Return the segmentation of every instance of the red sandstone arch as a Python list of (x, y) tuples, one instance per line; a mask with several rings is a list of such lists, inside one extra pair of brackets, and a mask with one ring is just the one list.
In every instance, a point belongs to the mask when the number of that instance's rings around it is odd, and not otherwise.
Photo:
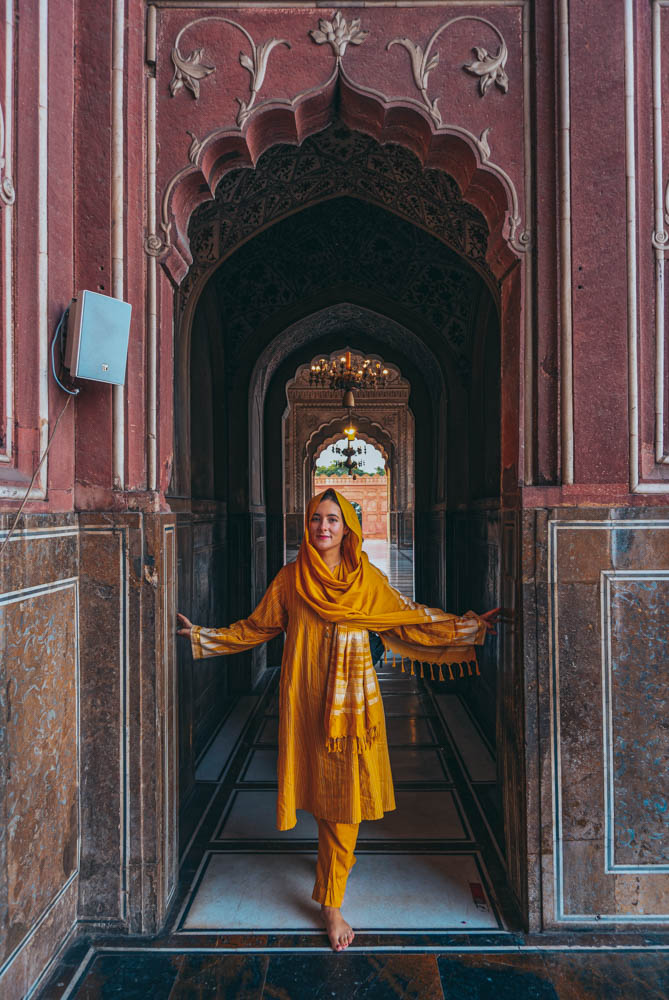
[[(489, 227), (487, 262), (500, 284), (501, 372), (502, 396), (501, 419), (501, 451), (502, 535), (505, 559), (513, 558), (518, 516), (503, 509), (518, 506), (523, 444), (520, 415), (523, 411), (523, 388), (520, 378), (523, 346), (522, 329), (524, 267), (522, 254), (516, 254), (510, 240), (509, 222), (514, 210), (514, 191), (481, 155), (474, 139), (444, 128), (436, 132), (425, 114), (401, 104), (386, 105), (378, 98), (360, 92), (341, 79), (340, 88), (341, 102), (336, 112), (350, 129), (368, 133), (380, 143), (396, 143), (410, 149), (426, 167), (444, 170), (457, 181), (462, 197), (481, 211)], [(218, 183), (227, 171), (245, 166), (252, 168), (265, 150), (278, 143), (299, 144), (304, 138), (326, 127), (335, 117), (335, 83), (306, 99), (295, 109), (268, 107), (257, 112), (243, 134), (223, 129), (206, 137), (194, 162), (174, 177), (165, 196), (165, 218), (172, 230), (171, 242), (161, 263), (174, 284), (181, 282), (191, 260), (187, 232), (190, 215), (199, 204), (212, 199)], [(423, 565), (421, 580), (432, 579), (430, 593), (442, 588), (443, 549), (434, 544), (434, 527), (441, 531), (443, 512), (423, 516), (421, 543), (417, 548)], [(161, 329), (165, 378), (163, 384), (167, 387), (172, 370), (172, 327), (163, 322)], [(246, 394), (252, 362), (248, 359), (232, 393)], [(507, 811), (518, 811), (518, 785), (510, 780)], [(511, 647), (505, 655), (509, 672), (518, 646)], [(263, 584), (263, 573), (257, 573), (253, 585)], [(165, 280), (163, 304), (167, 305), (169, 294)]]
[[(225, 127), (210, 134), (199, 143), (196, 161), (173, 176), (164, 195), (164, 222), (173, 235), (161, 263), (175, 284), (181, 282), (192, 260), (188, 239), (188, 221), (197, 206), (213, 198), (217, 185), (228, 170), (254, 166), (261, 154), (275, 144), (298, 144), (308, 136), (327, 127), (338, 116), (348, 128), (371, 135), (380, 143), (398, 143), (413, 152), (426, 167), (444, 170), (457, 181), (462, 197), (480, 210), (490, 228), (486, 261), (500, 283), (501, 372), (502, 392), (501, 434), (501, 491), (504, 506), (515, 506), (518, 500), (518, 486), (523, 470), (523, 429), (521, 423), (525, 390), (521, 383), (523, 288), (522, 254), (517, 254), (510, 244), (510, 237), (518, 222), (515, 189), (503, 170), (486, 161), (474, 137), (445, 125), (436, 132), (425, 111), (401, 103), (385, 104), (378, 96), (359, 90), (342, 76), (339, 80), (339, 104), (335, 104), (336, 80), (309, 95), (293, 108), (268, 105), (251, 118), (244, 134)], [(172, 332), (163, 327), (165, 357), (172, 354)], [(516, 234), (516, 244), (520, 247), (524, 239)]]
[(330, 125), (337, 115), (350, 129), (372, 135), (380, 144), (395, 143), (412, 151), (425, 167), (443, 170), (454, 178), (464, 199), (479, 209), (489, 226), (487, 263), (498, 280), (502, 280), (519, 259), (511, 244), (521, 250), (525, 236), (516, 232), (520, 222), (513, 184), (503, 170), (486, 159), (480, 141), (462, 129), (450, 128), (446, 125), (435, 131), (426, 112), (402, 103), (385, 104), (378, 96), (360, 90), (342, 75), (338, 84), (332, 81), (319, 91), (309, 94), (294, 108), (270, 105), (258, 110), (243, 133), (229, 128), (218, 129), (198, 143), (193, 162), (175, 174), (167, 186), (163, 198), (162, 221), (167, 240), (162, 265), (175, 283), (180, 283), (192, 262), (188, 234), (188, 225), (191, 214), (200, 204), (213, 199), (217, 185), (227, 172), (244, 166), (252, 168), (267, 149), (279, 143), (298, 145), (306, 138)]

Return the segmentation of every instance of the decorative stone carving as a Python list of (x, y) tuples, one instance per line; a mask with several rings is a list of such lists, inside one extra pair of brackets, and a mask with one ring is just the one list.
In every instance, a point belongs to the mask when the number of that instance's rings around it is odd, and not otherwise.
[(187, 130), (187, 134), (191, 137), (191, 143), (189, 147), (188, 154), (189, 159), (192, 163), (196, 163), (203, 144), (191, 130)]
[[(236, 22), (224, 17), (208, 16), (191, 21), (178, 32), (171, 54), (174, 67), (174, 74), (169, 86), (172, 98), (184, 87), (190, 90), (196, 100), (200, 96), (200, 81), (215, 71), (215, 66), (203, 63), (203, 47), (196, 49), (186, 58), (181, 53), (179, 47), (183, 34), (190, 28), (201, 23), (214, 21), (228, 25), (241, 32), (249, 43), (251, 54), (240, 51), (239, 62), (250, 75), (250, 96), (248, 100), (236, 97), (239, 108), (236, 118), (237, 125), (241, 128), (248, 119), (264, 80), (270, 53), (277, 45), (283, 45), (290, 49), (291, 45), (287, 40), (272, 38), (256, 45), (248, 30)], [(202, 144), (193, 138), (189, 152), (190, 161), (195, 163)]]
[(466, 71), (479, 77), (480, 96), (485, 96), (493, 82), (503, 92), (507, 94), (509, 83), (505, 67), (508, 53), (506, 45), (503, 40), (496, 55), (490, 55), (484, 47), (474, 47), (472, 51), (476, 54), (477, 59), (463, 66)]
[[(381, 206), (429, 232), (470, 262), (492, 282), (492, 277), (485, 262), (488, 235), (484, 217), (462, 198), (454, 179), (441, 171), (424, 169), (415, 155), (402, 147), (388, 144), (382, 147), (372, 138), (335, 123), (323, 132), (309, 138), (298, 147), (287, 145), (275, 146), (261, 156), (254, 171), (244, 169), (232, 171), (223, 177), (216, 191), (215, 200), (199, 207), (193, 215), (189, 229), (190, 247), (194, 262), (180, 289), (184, 300), (207, 269), (255, 232), (314, 203), (338, 194), (347, 194)], [(488, 148), (486, 129), (479, 140)]]
[(247, 120), (255, 101), (257, 95), (263, 84), (269, 56), (272, 50), (279, 45), (283, 45), (290, 49), (290, 44), (287, 40), (271, 39), (256, 46), (249, 34), (245, 32), (249, 40), (252, 55), (249, 57), (246, 53), (240, 52), (239, 60), (241, 65), (248, 71), (251, 77), (250, 89), (251, 93), (248, 103), (237, 97), (240, 108), (237, 118), (237, 123), (241, 128)]
[(429, 324), (449, 346), (460, 374), (467, 380), (470, 371), (471, 331), (483, 281), (442, 243), (415, 226), (368, 203), (347, 197), (321, 202), (259, 233), (230, 256), (214, 276), (227, 330), (229, 370), (233, 371), (234, 359), (257, 330), (276, 316), (306, 300), (316, 299), (330, 287), (348, 287), (360, 297), (378, 296), (411, 312), (420, 324)]
[(360, 27), (361, 23), (360, 19), (352, 20), (350, 26), (338, 10), (331, 22), (324, 19), (319, 20), (319, 28), (310, 31), (310, 35), (317, 44), (330, 44), (338, 62), (342, 59), (348, 44), (358, 45), (362, 44), (370, 33)]
[(399, 45), (403, 47), (409, 52), (415, 85), (419, 90), (431, 116), (439, 126), (442, 122), (441, 114), (437, 106), (439, 98), (429, 99), (427, 92), (429, 73), (439, 64), (439, 53), (437, 52), (430, 59), (430, 50), (433, 39), (429, 42), (425, 52), (420, 45), (413, 42), (407, 37), (398, 37), (388, 42), (387, 51), (394, 45)]
[(215, 66), (205, 64), (202, 60), (204, 48), (197, 48), (185, 58), (180, 52), (176, 43), (171, 52), (171, 56), (174, 67), (174, 74), (169, 86), (172, 98), (185, 86), (193, 95), (195, 99), (199, 99), (200, 89), (200, 81), (215, 71)]
[(497, 55), (491, 56), (484, 47), (474, 46), (473, 50), (478, 59), (468, 64), (463, 64), (463, 69), (481, 78), (479, 83), (481, 96), (485, 95), (494, 82), (504, 93), (508, 91), (509, 80), (505, 70), (508, 53), (505, 41), (500, 31), (488, 20), (477, 16), (463, 15), (452, 19), (437, 28), (430, 37), (425, 48), (406, 37), (396, 37), (389, 42), (386, 47), (387, 52), (395, 45), (400, 45), (406, 49), (410, 57), (413, 77), (415, 85), (420, 92), (424, 103), (438, 127), (442, 125), (442, 116), (437, 106), (439, 98), (430, 99), (427, 92), (430, 72), (439, 65), (439, 52), (431, 53), (435, 42), (445, 29), (460, 21), (476, 21), (488, 25), (496, 34), (501, 42)]
[[(665, 229), (653, 231), (651, 239), (652, 245), (656, 250), (665, 251), (668, 249), (669, 239), (669, 232)], [(664, 210), (663, 217), (664, 223), (669, 225), (669, 182), (666, 183), (664, 197)]]
[[(476, 15), (461, 15), (444, 23), (433, 32), (425, 48), (407, 37), (396, 37), (386, 44), (386, 51), (398, 44), (406, 49), (410, 57), (414, 83), (420, 93), (420, 100), (405, 96), (413, 105), (427, 109), (437, 129), (447, 129), (465, 138), (478, 153), (481, 163), (497, 176), (507, 190), (509, 201), (505, 238), (514, 251), (525, 252), (530, 244), (530, 231), (522, 229), (522, 219), (516, 186), (506, 170), (492, 161), (487, 126), (479, 138), (465, 126), (443, 123), (437, 97), (431, 98), (428, 93), (429, 74), (440, 64), (440, 53), (432, 50), (438, 38), (449, 26), (461, 21), (473, 21), (490, 29), (499, 39), (497, 54), (490, 54), (482, 45), (472, 48), (478, 59), (462, 65), (464, 70), (479, 77), (481, 96), (485, 95), (494, 84), (506, 94), (510, 83), (505, 69), (508, 51), (502, 32), (490, 21)], [(215, 70), (203, 62), (203, 48), (195, 49), (187, 58), (182, 55), (180, 45), (184, 31), (207, 22), (217, 22), (231, 26), (244, 35), (250, 47), (250, 54), (242, 51), (239, 55), (240, 64), (250, 74), (249, 99), (235, 98), (239, 106), (235, 121), (239, 129), (245, 127), (251, 115), (269, 105), (294, 109), (313, 88), (309, 88), (291, 97), (272, 97), (256, 100), (264, 83), (270, 53), (278, 46), (292, 47), (288, 40), (273, 38), (258, 45), (244, 26), (226, 17), (208, 15), (196, 19), (183, 26), (177, 34), (173, 48), (175, 71), (170, 87), (172, 96), (185, 86), (197, 99), (200, 80)], [(361, 45), (369, 35), (369, 31), (361, 28), (360, 18), (349, 23), (338, 10), (331, 20), (320, 19), (319, 27), (308, 32), (317, 45), (330, 44), (335, 57), (332, 73), (322, 86), (329, 87), (339, 75), (350, 84), (387, 104), (392, 100), (389, 96), (353, 80), (346, 73), (342, 60), (348, 44)], [(145, 245), (147, 253), (159, 255), (172, 245), (171, 234), (172, 223), (170, 202), (175, 186), (190, 170), (183, 168), (172, 177), (162, 193), (160, 212), (161, 250), (154, 249), (155, 233)], [(226, 130), (222, 125), (197, 140), (189, 130), (192, 140), (188, 152), (190, 163), (198, 165), (205, 148)]]
[(9, 176), (2, 177), (2, 183), (0, 189), (0, 197), (5, 204), (12, 205), (15, 200), (15, 191), (12, 180)]
[(165, 249), (165, 245), (160, 238), (160, 237), (155, 234), (149, 234), (144, 241), (145, 252), (150, 256), (159, 257)]

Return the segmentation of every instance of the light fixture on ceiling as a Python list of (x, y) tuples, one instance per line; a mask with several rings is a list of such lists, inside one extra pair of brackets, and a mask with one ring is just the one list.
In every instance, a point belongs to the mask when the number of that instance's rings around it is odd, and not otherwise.
[(311, 365), (310, 378), (310, 385), (328, 387), (333, 390), (343, 391), (342, 405), (349, 409), (355, 405), (354, 390), (371, 390), (385, 387), (389, 371), (380, 361), (353, 354), (348, 350), (337, 359), (321, 358)]
[(356, 445), (356, 436), (357, 430), (350, 420), (350, 413), (349, 415), (349, 426), (344, 428), (344, 433), (347, 440), (345, 449), (335, 445), (333, 450), (337, 454), (345, 457), (337, 462), (338, 467), (343, 470), (354, 479), (359, 475), (362, 471), (355, 460), (354, 456), (366, 454), (367, 450), (366, 444)]

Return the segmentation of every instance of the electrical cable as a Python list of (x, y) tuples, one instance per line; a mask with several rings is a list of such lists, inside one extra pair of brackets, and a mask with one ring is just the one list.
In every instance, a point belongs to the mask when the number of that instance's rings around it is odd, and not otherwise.
[[(52, 371), (54, 378), (62, 390), (72, 395), (76, 395), (81, 391), (77, 388), (73, 390), (67, 388), (60, 380), (55, 369), (54, 348), (62, 327), (63, 323), (69, 315), (69, 306), (62, 314), (57, 326), (51, 346), (51, 353)], [(61, 365), (62, 363), (62, 340), (61, 342)]]
[(56, 421), (46, 447), (33, 474), (32, 478), (11, 526), (0, 548), (0, 558), (14, 532), (38, 474), (45, 460), (53, 441), (61, 419), (73, 396), (79, 393), (80, 389), (71, 390), (66, 388), (57, 376), (55, 369), (54, 351), (55, 343), (61, 331), (63, 322), (69, 312), (69, 308), (62, 314), (58, 323), (51, 347), (52, 372), (57, 383), (64, 391), (68, 393), (68, 397)]

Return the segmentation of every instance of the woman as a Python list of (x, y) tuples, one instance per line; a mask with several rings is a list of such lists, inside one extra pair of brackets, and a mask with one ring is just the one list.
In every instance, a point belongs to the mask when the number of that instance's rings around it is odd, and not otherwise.
[(356, 860), (353, 853), (361, 820), (376, 820), (395, 807), (381, 695), (370, 652), (368, 629), (380, 633), (385, 648), (414, 660), (446, 665), (476, 662), (472, 644), (482, 644), (487, 631), (493, 632), (498, 610), (459, 617), (413, 603), (395, 590), (362, 551), (362, 531), (352, 504), (332, 488), (311, 499), (307, 512), (304, 538), (296, 560), (281, 569), (251, 616), (226, 628), (211, 629), (195, 626), (180, 614), (178, 634), (190, 638), (194, 658), (240, 652), (286, 632), (280, 682), (277, 826), (282, 831), (296, 826), (296, 809), (310, 811), (317, 820), (319, 833), (318, 856), (313, 897), (319, 904), (333, 951), (345, 950), (355, 934), (340, 912), (348, 875)]

